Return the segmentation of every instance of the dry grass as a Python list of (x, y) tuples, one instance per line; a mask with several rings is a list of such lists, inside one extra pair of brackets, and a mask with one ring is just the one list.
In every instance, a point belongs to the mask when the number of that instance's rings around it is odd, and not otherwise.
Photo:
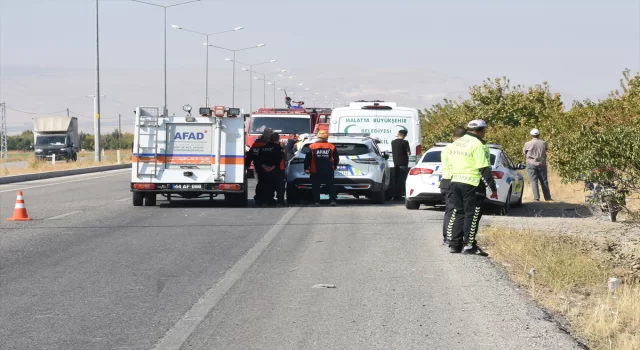
[(4, 158), (0, 158), (0, 164), (6, 162), (14, 162), (27, 161), (34, 158), (33, 152), (12, 151), (8, 151), (8, 158), (6, 161)]
[[(552, 169), (549, 169), (548, 175), (550, 190), (552, 197), (555, 202), (561, 202), (569, 204), (584, 204), (584, 197), (588, 194), (584, 190), (584, 185), (582, 182), (566, 184), (562, 184), (562, 178), (555, 173)], [(523, 202), (528, 203), (533, 202), (533, 197), (529, 178), (525, 171), (521, 172), (525, 179)], [(640, 194), (635, 194), (627, 197), (627, 206), (629, 210), (636, 212), (640, 211)], [(620, 218), (623, 220), (629, 216), (622, 213)]]
[[(614, 264), (603, 255), (610, 254), (607, 249), (588, 239), (571, 236), (557, 236), (526, 230), (486, 227), (482, 232), (489, 254), (509, 271), (515, 281), (529, 291), (532, 298), (549, 309), (564, 316), (575, 334), (586, 341), (592, 349), (640, 349), (640, 285), (637, 280), (628, 279), (611, 295), (606, 284), (609, 278), (623, 276), (624, 266)], [(622, 264), (634, 264), (633, 260)], [(531, 275), (531, 268), (535, 269), (535, 274)]]
[[(24, 167), (0, 167), (0, 175), (5, 176), (16, 175), (20, 175), (32, 173), (38, 173), (50, 171), (68, 170), (96, 166), (112, 165), (117, 163), (117, 155), (116, 151), (105, 151), (104, 158), (103, 156), (101, 162), (86, 159), (75, 162), (57, 161), (54, 166), (50, 161), (39, 161), (30, 153), (25, 159), (27, 163)], [(130, 163), (132, 158), (132, 152), (129, 150), (121, 150), (121, 163)], [(79, 158), (92, 158), (94, 153), (85, 152), (79, 153)]]

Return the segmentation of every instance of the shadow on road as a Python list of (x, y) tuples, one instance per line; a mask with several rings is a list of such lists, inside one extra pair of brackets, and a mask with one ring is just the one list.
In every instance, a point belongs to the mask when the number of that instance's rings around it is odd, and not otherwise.
[[(585, 218), (592, 217), (590, 210), (583, 205), (563, 202), (530, 202), (528, 203), (524, 203), (520, 208), (511, 208), (508, 216), (513, 217), (537, 217), (570, 218)], [(486, 205), (483, 211), (483, 216), (502, 216), (496, 213), (496, 208), (491, 205)], [(444, 211), (444, 206), (439, 206), (435, 207), (422, 205), (419, 210), (442, 212)]]
[[(158, 199), (158, 206), (162, 208), (225, 208), (248, 209), (260, 208), (262, 209), (271, 208), (278, 209), (274, 206), (262, 207), (257, 205), (253, 199), (249, 199), (248, 207), (230, 207), (224, 200), (224, 196), (221, 197), (212, 201), (208, 199), (173, 199), (170, 201)], [(389, 201), (382, 204), (376, 204), (367, 199), (356, 199), (352, 197), (338, 198), (336, 207), (347, 207), (360, 206), (364, 207), (373, 206), (387, 207), (404, 206), (404, 201)], [(311, 207), (311, 203), (304, 202), (299, 205), (288, 205), (285, 207)], [(329, 200), (322, 200), (320, 206), (321, 207), (329, 207)]]

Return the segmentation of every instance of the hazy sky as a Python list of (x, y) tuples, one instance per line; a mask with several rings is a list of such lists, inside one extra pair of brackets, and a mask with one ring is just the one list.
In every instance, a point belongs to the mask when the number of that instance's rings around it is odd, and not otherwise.
[[(427, 107), (446, 97), (466, 96), (467, 86), (479, 83), (485, 78), (507, 75), (513, 84), (534, 84), (546, 81), (569, 102), (574, 99), (602, 98), (611, 90), (618, 88), (622, 70), (627, 66), (634, 72), (640, 70), (640, 5), (638, 0), (516, 0), (296, 0), (203, 0), (197, 3), (170, 8), (167, 12), (168, 107), (170, 113), (180, 114), (182, 105), (188, 103), (196, 109), (205, 103), (205, 50), (202, 36), (170, 28), (172, 23), (201, 32), (216, 32), (244, 25), (244, 30), (210, 37), (211, 44), (234, 49), (265, 43), (265, 47), (237, 53), (237, 61), (254, 63), (277, 59), (277, 63), (254, 67), (256, 71), (267, 72), (285, 69), (296, 78), (286, 83), (287, 91), (293, 91), (310, 106), (314, 96), (319, 99), (318, 105), (330, 105), (334, 100), (381, 99), (419, 108)], [(93, 101), (95, 74), (95, 0), (0, 0), (0, 102), (6, 102), (10, 134), (31, 128), (32, 114), (17, 112), (48, 113), (69, 109), (79, 118), (81, 129), (93, 132)], [(121, 113), (123, 130), (131, 131), (133, 111), (137, 105), (162, 105), (163, 31), (163, 9), (124, 0), (100, 0), (100, 53), (102, 108), (102, 132), (114, 131)], [(224, 60), (231, 53), (211, 48), (209, 54), (209, 93), (211, 105), (231, 105), (232, 65)], [(249, 108), (249, 75), (238, 65), (236, 75), (236, 107)], [(253, 108), (263, 105), (263, 84), (254, 80)], [(162, 5), (175, 4), (185, 0), (147, 0)], [(267, 106), (273, 106), (272, 88), (268, 85), (266, 95)], [(284, 93), (277, 91), (276, 104), (283, 106)]]

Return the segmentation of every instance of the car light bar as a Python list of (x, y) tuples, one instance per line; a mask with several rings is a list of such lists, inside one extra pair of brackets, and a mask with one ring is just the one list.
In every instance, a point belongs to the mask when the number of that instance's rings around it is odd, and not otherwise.
[(152, 190), (156, 189), (156, 184), (148, 184), (150, 183), (145, 184), (137, 183), (138, 184), (133, 184), (133, 189), (144, 190)]
[(425, 168), (414, 168), (410, 171), (409, 175), (422, 175), (433, 174), (433, 169)]
[(492, 176), (496, 179), (502, 179), (504, 175), (504, 173), (500, 171), (492, 171)]
[(238, 184), (222, 184), (218, 185), (219, 190), (229, 190), (236, 191), (241, 190), (241, 186)]

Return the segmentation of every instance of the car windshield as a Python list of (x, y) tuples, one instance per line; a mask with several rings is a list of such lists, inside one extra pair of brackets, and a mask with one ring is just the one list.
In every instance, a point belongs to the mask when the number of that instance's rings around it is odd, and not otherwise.
[(63, 135), (55, 135), (53, 136), (38, 136), (36, 141), (36, 145), (64, 145), (66, 137)]
[(305, 133), (311, 133), (311, 122), (309, 117), (267, 117), (255, 116), (251, 118), (250, 130), (250, 134), (262, 134), (266, 128), (271, 128), (275, 132), (282, 134)]
[[(373, 151), (369, 149), (369, 147), (365, 144), (343, 143), (333, 143), (337, 151), (340, 156), (352, 156), (365, 155)], [(306, 144), (301, 151), (302, 154), (305, 154), (309, 152), (309, 148), (310, 144)]]
[[(441, 161), (441, 153), (440, 149), (435, 151), (431, 151), (426, 153), (423, 157), (421, 162), (424, 163), (440, 163)], [(490, 161), (491, 165), (495, 165), (496, 160), (496, 156), (492, 153), (490, 156)]]

